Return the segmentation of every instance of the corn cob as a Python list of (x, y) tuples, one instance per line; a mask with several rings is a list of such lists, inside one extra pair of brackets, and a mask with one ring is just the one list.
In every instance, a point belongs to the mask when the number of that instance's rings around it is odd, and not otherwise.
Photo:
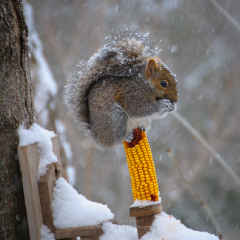
[(151, 150), (145, 131), (138, 128), (133, 131), (134, 139), (130, 143), (125, 141), (123, 143), (126, 155), (131, 182), (132, 188), (132, 193), (134, 201), (136, 200), (140, 200), (159, 201), (159, 191), (156, 173), (154, 162)]

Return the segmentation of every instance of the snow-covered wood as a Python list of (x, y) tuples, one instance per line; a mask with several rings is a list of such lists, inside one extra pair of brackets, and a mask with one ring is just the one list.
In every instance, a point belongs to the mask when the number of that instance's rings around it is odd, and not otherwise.
[[(28, 219), (29, 229), (31, 239), (40, 240), (41, 227), (43, 223), (52, 231), (54, 230), (53, 223), (51, 208), (52, 192), (55, 185), (57, 169), (59, 172), (61, 168), (60, 162), (55, 163), (48, 165), (46, 174), (39, 177), (39, 166), (41, 158), (41, 151), (39, 151), (39, 142), (35, 141), (37, 143), (27, 144), (22, 144), (18, 150), (20, 166), (22, 174), (24, 193)], [(52, 138), (52, 142), (53, 154), (57, 156), (58, 160), (60, 158), (58, 140), (56, 136)], [(22, 134), (19, 141), (23, 143), (23, 136)], [(29, 132), (32, 130), (25, 130)], [(28, 134), (28, 138), (31, 136)]]
[[(21, 129), (19, 132), (20, 140), (20, 145), (18, 150), (23, 181), (24, 192), (27, 211), (29, 228), (31, 240), (42, 240), (43, 236), (48, 235), (57, 239), (65, 239), (63, 238), (75, 239), (79, 236), (84, 239), (98, 240), (102, 232), (102, 223), (113, 218), (111, 211), (105, 205), (90, 201), (76, 191), (67, 181), (65, 173), (60, 160), (60, 155), (58, 137), (53, 135), (37, 126), (37, 131), (33, 129), (26, 130)], [(48, 162), (43, 156), (56, 157), (56, 161)], [(42, 160), (46, 165), (46, 170), (42, 171), (41, 164)], [(38, 172), (44, 172), (44, 175)], [(43, 232), (43, 229), (48, 230)]]

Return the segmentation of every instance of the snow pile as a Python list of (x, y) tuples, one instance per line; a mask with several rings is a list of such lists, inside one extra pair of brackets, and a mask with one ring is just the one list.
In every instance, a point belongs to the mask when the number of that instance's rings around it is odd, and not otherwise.
[(60, 228), (74, 227), (83, 226), (95, 225), (108, 220), (113, 219), (114, 216), (108, 207), (105, 205), (88, 200), (87, 198), (80, 194), (63, 178), (59, 178), (56, 182), (56, 186), (54, 190), (52, 206), (53, 210), (54, 223), (55, 227)]
[(47, 169), (47, 165), (48, 165), (54, 162), (57, 162), (57, 158), (53, 152), (53, 150), (51, 138), (55, 136), (55, 133), (51, 131), (45, 129), (38, 125), (38, 124), (34, 123), (29, 129), (26, 129), (21, 125), (18, 130), (19, 138), (19, 144), (20, 146), (24, 146), (32, 144), (37, 143), (39, 148), (40, 154), (40, 159), (38, 173), (38, 178), (46, 173)]
[(124, 225), (118, 225), (107, 222), (109, 223), (104, 223), (102, 228), (104, 233), (100, 238), (100, 240), (136, 240), (138, 239), (137, 235), (137, 231), (135, 227)]
[[(211, 234), (205, 232), (201, 232), (190, 229), (185, 226), (178, 220), (172, 216), (167, 214), (164, 211), (163, 213), (156, 215), (156, 217), (151, 228), (151, 231), (143, 236), (140, 240), (219, 240), (219, 238)], [(117, 225), (110, 223), (103, 223), (103, 230), (104, 234), (100, 238), (100, 240), (123, 240), (121, 239), (128, 240), (138, 240), (137, 232), (136, 228), (131, 226)]]
[(46, 225), (42, 225), (41, 230), (41, 235), (40, 239), (43, 240), (55, 240), (55, 236), (54, 235), (49, 229)]
[(218, 240), (218, 237), (215, 236), (211, 234), (205, 232), (201, 232), (190, 229), (185, 226), (178, 220), (174, 217), (163, 212), (163, 213), (156, 215), (155, 219), (152, 226), (151, 231), (143, 236), (140, 240), (157, 240), (161, 239), (168, 240)]

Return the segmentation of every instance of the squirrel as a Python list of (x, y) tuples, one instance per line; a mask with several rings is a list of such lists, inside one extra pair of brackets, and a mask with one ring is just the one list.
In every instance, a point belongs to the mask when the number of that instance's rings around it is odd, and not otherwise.
[(87, 63), (79, 65), (79, 69), (65, 86), (65, 96), (67, 103), (79, 122), (83, 123), (89, 130), (91, 135), (96, 142), (101, 145), (107, 147), (113, 146), (130, 137), (134, 128), (139, 127), (146, 127), (146, 124), (156, 116), (162, 116), (174, 110), (178, 99), (177, 82), (175, 76), (161, 60), (159, 57), (150, 55), (154, 52), (149, 50), (149, 46), (144, 45), (144, 42), (135, 38), (120, 38), (103, 47), (89, 59)]

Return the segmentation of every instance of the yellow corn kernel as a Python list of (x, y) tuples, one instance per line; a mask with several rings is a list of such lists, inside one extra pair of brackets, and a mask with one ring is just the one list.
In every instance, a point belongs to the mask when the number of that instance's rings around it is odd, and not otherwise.
[(128, 142), (124, 141), (123, 143), (126, 154), (127, 161), (129, 170), (132, 188), (132, 193), (134, 201), (137, 200), (142, 200), (159, 201), (159, 189), (158, 185), (156, 172), (154, 163), (151, 150), (145, 131), (140, 130), (141, 134), (139, 142), (132, 146)]

